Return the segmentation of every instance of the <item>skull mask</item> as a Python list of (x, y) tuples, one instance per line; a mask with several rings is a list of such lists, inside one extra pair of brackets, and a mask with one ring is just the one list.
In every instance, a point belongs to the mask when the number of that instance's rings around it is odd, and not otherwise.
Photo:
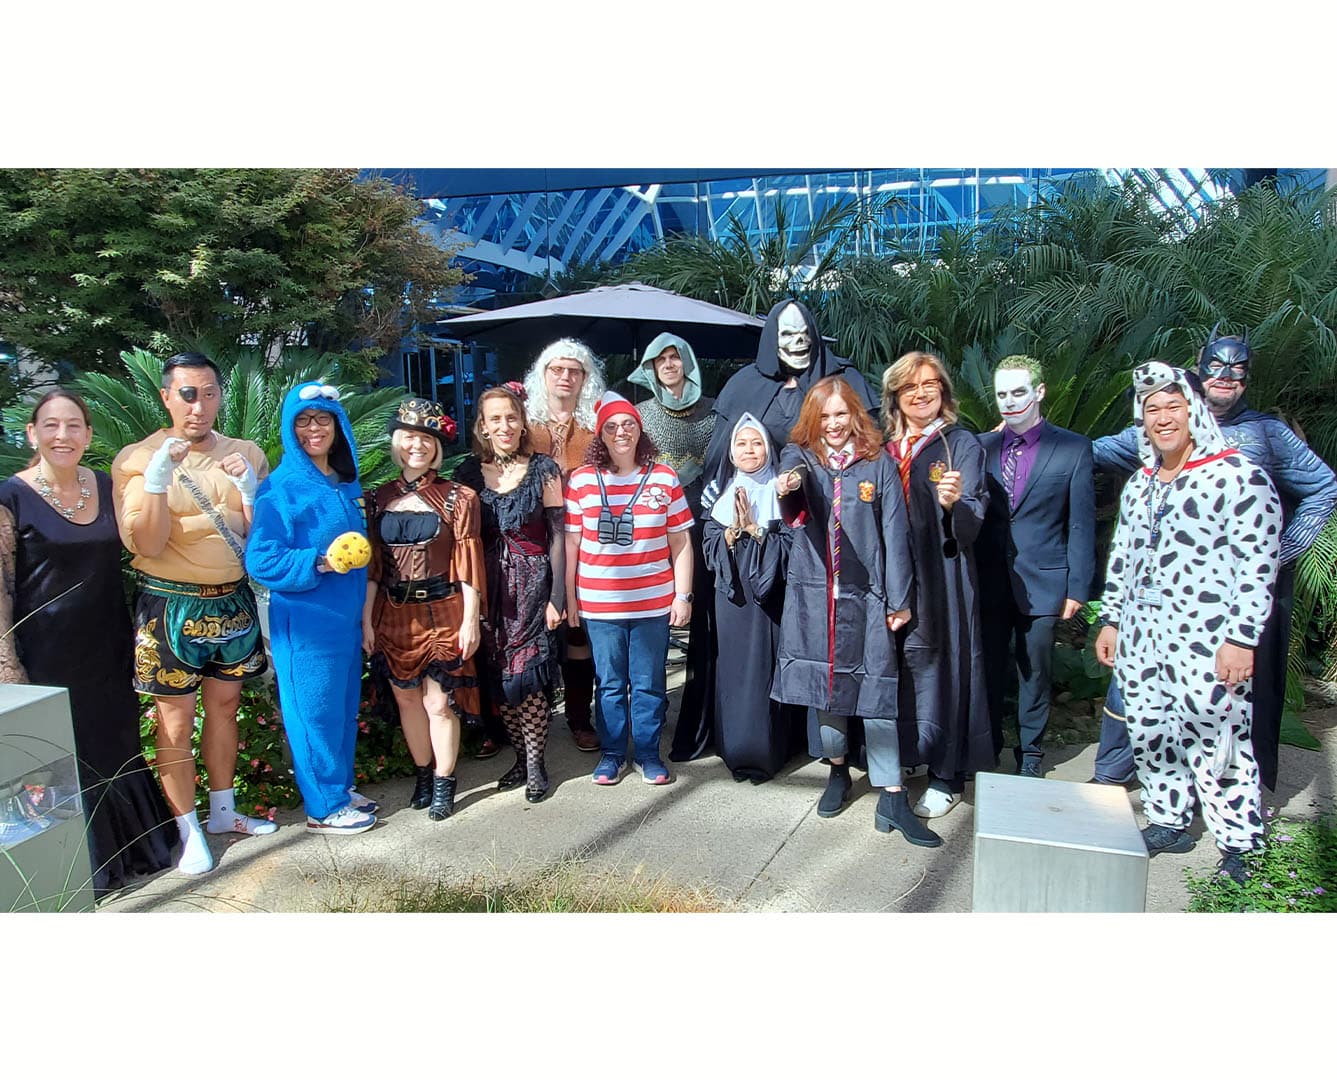
[(803, 313), (796, 304), (791, 303), (781, 310), (777, 320), (778, 340), (778, 359), (783, 367), (795, 372), (800, 372), (807, 369), (811, 361), (812, 339)]

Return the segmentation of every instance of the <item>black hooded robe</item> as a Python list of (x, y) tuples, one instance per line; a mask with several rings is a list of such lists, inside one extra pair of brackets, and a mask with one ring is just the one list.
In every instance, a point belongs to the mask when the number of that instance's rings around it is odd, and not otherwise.
[[(813, 384), (828, 375), (839, 375), (845, 379), (874, 418), (880, 409), (880, 398), (873, 393), (863, 375), (853, 363), (828, 351), (810, 311), (798, 301), (784, 300), (773, 307), (767, 317), (761, 336), (756, 361), (732, 375), (716, 399), (714, 409), (717, 420), (704, 460), (703, 475), (712, 478), (728, 456), (728, 442), (734, 425), (744, 412), (749, 412), (762, 421), (776, 449), (788, 443), (804, 398)], [(784, 388), (791, 373), (782, 370), (778, 356), (778, 321), (780, 312), (791, 303), (798, 307), (806, 321), (812, 343), (809, 366), (796, 376), (797, 385), (791, 389)]]

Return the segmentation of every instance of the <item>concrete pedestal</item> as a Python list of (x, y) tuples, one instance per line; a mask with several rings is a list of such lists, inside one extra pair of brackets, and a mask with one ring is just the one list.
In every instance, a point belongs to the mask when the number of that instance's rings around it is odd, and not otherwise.
[(1146, 906), (1147, 853), (1123, 787), (1044, 780), (1019, 776), (979, 773), (976, 779), (973, 902), (975, 912), (1142, 912)]

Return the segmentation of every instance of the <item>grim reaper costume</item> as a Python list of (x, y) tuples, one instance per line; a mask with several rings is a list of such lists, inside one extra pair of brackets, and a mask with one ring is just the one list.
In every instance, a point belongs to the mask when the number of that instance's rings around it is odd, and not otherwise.
[[(1281, 504), (1267, 474), (1227, 443), (1211, 413), (1180, 370), (1152, 361), (1134, 371), (1135, 421), (1142, 468), (1125, 484), (1108, 566), (1101, 617), (1118, 631), (1115, 668), (1127, 707), (1129, 731), (1148, 823), (1179, 831), (1190, 824), (1195, 797), (1215, 842), (1225, 853), (1249, 851), (1261, 845), (1263, 830), (1259, 773), (1251, 745), (1252, 679), (1229, 688), (1216, 677), (1216, 655), (1224, 642), (1256, 650), (1272, 605), (1282, 524)], [(1193, 447), (1181, 472), (1166, 484), (1157, 477), (1160, 463), (1143, 425), (1144, 401), (1155, 392), (1176, 388), (1188, 399)]]
[[(880, 408), (880, 398), (872, 392), (863, 376), (852, 362), (829, 352), (810, 311), (798, 301), (783, 300), (772, 308), (763, 327), (756, 360), (731, 376), (716, 399), (714, 409), (717, 421), (705, 458), (704, 471), (707, 476), (714, 476), (729, 456), (729, 442), (734, 425), (745, 411), (750, 412), (764, 424), (774, 447), (783, 448), (788, 442), (808, 390), (824, 376), (838, 375), (845, 379), (875, 419)], [(807, 351), (781, 358), (780, 315), (792, 304), (807, 327)], [(792, 377), (797, 382), (793, 388), (785, 385)]]
[[(773, 306), (765, 319), (755, 361), (734, 374), (724, 386), (715, 402), (716, 425), (704, 461), (705, 476), (713, 477), (728, 463), (732, 431), (739, 418), (748, 411), (762, 422), (773, 447), (780, 451), (788, 444), (807, 392), (822, 378), (834, 374), (843, 377), (875, 420), (880, 410), (880, 396), (874, 393), (855, 364), (829, 351), (810, 310), (798, 300), (786, 299)], [(819, 750), (818, 719), (814, 711), (808, 718), (811, 747)], [(862, 732), (856, 719), (850, 731), (851, 745), (857, 757), (862, 745)], [(708, 486), (703, 495), (702, 510), (709, 513), (717, 493)], [(785, 327), (782, 331), (781, 318), (789, 308)], [(802, 333), (796, 336), (791, 326), (802, 326)]]

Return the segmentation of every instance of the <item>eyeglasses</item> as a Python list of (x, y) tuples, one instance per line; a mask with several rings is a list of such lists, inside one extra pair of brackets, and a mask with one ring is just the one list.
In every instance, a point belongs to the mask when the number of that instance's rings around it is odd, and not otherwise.
[(640, 427), (634, 419), (629, 419), (621, 422), (611, 421), (603, 425), (602, 432), (608, 435), (613, 435), (619, 432), (635, 433)]
[(318, 412), (313, 414), (299, 415), (294, 421), (294, 428), (298, 430), (304, 430), (313, 426), (325, 429), (334, 427), (334, 418), (332, 414), (325, 412)]
[(572, 379), (584, 376), (584, 369), (580, 366), (563, 366), (555, 364), (550, 364), (546, 370), (550, 374), (556, 377), (560, 377)]
[(915, 395), (921, 391), (930, 396), (940, 393), (942, 388), (942, 380), (932, 379), (921, 383), (904, 385), (896, 389), (896, 395)]
[(1202, 373), (1205, 378), (1217, 380), (1244, 381), (1248, 373), (1248, 362), (1227, 364), (1220, 361), (1211, 361), (1203, 366)]

